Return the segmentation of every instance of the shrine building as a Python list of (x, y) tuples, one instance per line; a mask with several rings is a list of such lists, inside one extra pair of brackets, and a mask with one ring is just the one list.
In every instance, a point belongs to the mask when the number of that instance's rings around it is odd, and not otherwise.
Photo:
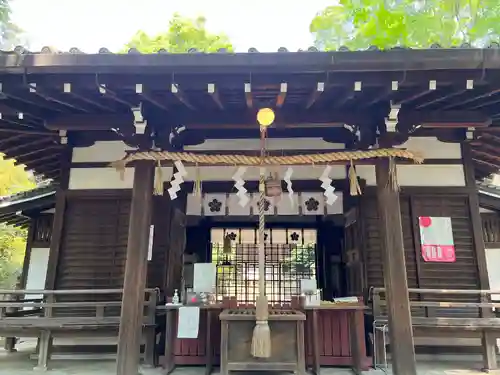
[[(272, 340), (274, 312), (288, 309), (304, 315), (304, 331), (297, 327), (297, 364), (319, 372), (322, 366), (351, 366), (358, 372), (383, 363), (389, 350), (395, 374), (415, 374), (415, 353), (481, 352), (486, 369), (496, 369), (496, 344), (500, 323), (493, 313), (495, 294), (490, 292), (485, 241), (500, 243), (496, 206), (487, 199), (485, 180), (500, 169), (500, 57), (497, 49), (406, 49), (323, 52), (314, 51), (263, 53), (201, 53), (171, 54), (167, 52), (114, 54), (103, 48), (98, 54), (85, 54), (76, 49), (64, 54), (45, 48), (37, 54), (20, 48), (0, 54), (0, 152), (50, 181), (38, 188), (0, 201), (0, 221), (30, 229), (21, 285), (37, 300), (46, 326), (26, 328), (30, 317), (0, 317), (0, 334), (39, 336), (38, 365), (43, 367), (64, 340), (103, 336), (108, 349), (117, 355), (117, 374), (136, 375), (139, 361), (171, 370), (180, 365), (222, 366), (222, 371), (265, 368), (250, 359), (233, 360), (221, 338), (221, 312), (253, 308), (262, 294), (259, 283), (264, 273)], [(197, 263), (213, 263), (216, 274), (212, 305), (201, 306), (197, 338), (182, 338), (175, 336), (177, 313), (166, 308), (167, 342), (158, 355), (153, 298), (192, 295)], [(317, 303), (304, 304), (304, 280), (311, 280), (319, 297)], [(265, 129), (257, 115), (265, 109), (273, 118)], [(265, 268), (259, 269), (259, 249), (265, 249)], [(368, 312), (380, 326), (365, 323)], [(374, 332), (375, 354), (368, 335)], [(388, 339), (382, 344), (381, 331)]]

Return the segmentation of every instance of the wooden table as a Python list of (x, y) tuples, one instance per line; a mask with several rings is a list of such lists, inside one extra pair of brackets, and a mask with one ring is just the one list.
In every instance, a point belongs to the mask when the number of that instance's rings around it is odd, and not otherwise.
[[(170, 374), (175, 368), (175, 363), (174, 352), (176, 336), (177, 326), (178, 309), (184, 305), (165, 305), (156, 307), (158, 311), (165, 311), (166, 316), (165, 349), (162, 367), (166, 370), (166, 374)], [(205, 374), (208, 375), (212, 373), (213, 367), (213, 357), (214, 353), (213, 349), (210, 325), (214, 314), (219, 314), (222, 310), (222, 305), (218, 304), (212, 305), (201, 305), (196, 307), (206, 311), (206, 325), (205, 344), (206, 348), (205, 359)]]
[(304, 326), (305, 314), (295, 310), (270, 310), (268, 320), (271, 333), (271, 358), (256, 358), (251, 355), (251, 345), (253, 332), (255, 325), (255, 309), (225, 309), (220, 315), (221, 323), (221, 348), (220, 371), (221, 375), (228, 375), (230, 371), (291, 371), (298, 375), (305, 375)]
[(352, 360), (352, 369), (357, 374), (361, 374), (363, 367), (363, 354), (360, 349), (362, 345), (360, 341), (360, 336), (358, 330), (364, 326), (363, 311), (367, 309), (367, 307), (358, 303), (349, 304), (349, 303), (328, 304), (317, 306), (306, 306), (304, 307), (307, 317), (308, 330), (312, 335), (313, 373), (320, 375), (320, 361), (319, 344), (318, 339), (319, 335), (318, 312), (327, 310), (332, 311), (336, 310), (348, 312), (350, 345)]

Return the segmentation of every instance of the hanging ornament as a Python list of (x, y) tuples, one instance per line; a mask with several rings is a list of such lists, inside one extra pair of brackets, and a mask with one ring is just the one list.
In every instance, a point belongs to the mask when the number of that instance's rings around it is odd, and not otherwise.
[(239, 167), (236, 172), (232, 177), (233, 181), (235, 181), (234, 187), (235, 187), (237, 191), (236, 195), (238, 196), (239, 200), (239, 206), (244, 207), (249, 203), (250, 199), (247, 193), (247, 189), (244, 187), (245, 181), (243, 178), (244, 173), (245, 173), (247, 168), (245, 167)]
[(200, 171), (198, 164), (196, 164), (195, 175), (196, 175), (195, 180), (193, 187), (193, 195), (196, 197), (201, 197), (202, 195), (202, 187)]
[(163, 178), (161, 166), (161, 161), (159, 160), (158, 159), (155, 173), (154, 190), (154, 195), (159, 195), (157, 196), (163, 195)]
[(263, 108), (258, 111), (257, 116), (257, 121), (261, 127), (265, 128), (269, 126), (274, 122), (275, 118), (275, 114), (273, 110), (269, 108)]
[(180, 186), (184, 181), (184, 177), (187, 176), (187, 172), (182, 162), (178, 160), (174, 162), (174, 166), (176, 167), (177, 171), (173, 174), (173, 178), (171, 182), (171, 186), (168, 190), (171, 200), (173, 200), (177, 198), (177, 192), (181, 190)]
[(350, 163), (350, 165), (348, 173), (350, 185), (350, 195), (352, 196), (356, 196), (361, 195), (361, 188), (359, 184), (358, 178), (355, 170), (353, 161), (351, 158)]
[(324, 190), (324, 195), (326, 198), (326, 202), (328, 205), (332, 205), (337, 199), (337, 197), (335, 193), (334, 194), (335, 189), (332, 185), (332, 179), (328, 177), (331, 171), (331, 166), (327, 165), (324, 170), (319, 180), (323, 182), (321, 186)]
[(281, 181), (277, 173), (270, 173), (266, 180), (265, 181), (265, 193), (267, 197), (278, 197), (282, 194)]
[(292, 208), (295, 204), (294, 195), (294, 191), (293, 191), (291, 178), (293, 174), (293, 168), (289, 166), (284, 175), (284, 180), (286, 184), (286, 188), (288, 192), (288, 195)]

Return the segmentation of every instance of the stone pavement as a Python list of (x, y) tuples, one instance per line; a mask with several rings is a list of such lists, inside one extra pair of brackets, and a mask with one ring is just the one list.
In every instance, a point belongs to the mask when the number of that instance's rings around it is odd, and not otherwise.
[[(49, 375), (116, 375), (114, 361), (110, 360), (53, 360), (50, 362), (51, 368), (46, 374)], [(418, 375), (479, 375), (484, 373), (480, 371), (480, 363), (476, 361), (462, 362), (426, 362), (420, 361), (418, 364)], [(28, 357), (33, 351), (33, 347), (22, 347), (22, 344), (18, 353), (7, 354), (0, 348), (0, 375), (29, 375), (38, 374), (32, 370), (36, 362)], [(201, 367), (180, 367), (174, 371), (173, 375), (203, 375), (205, 370)], [(345, 368), (322, 368), (322, 375), (349, 375), (353, 373), (350, 370)], [(142, 375), (164, 375), (164, 370), (159, 369), (142, 369)], [(383, 371), (379, 370), (371, 370), (363, 374), (370, 375), (385, 375)], [(500, 375), (500, 370), (490, 372), (489, 374)], [(389, 370), (387, 375), (392, 375)], [(217, 368), (214, 374), (217, 375)]]

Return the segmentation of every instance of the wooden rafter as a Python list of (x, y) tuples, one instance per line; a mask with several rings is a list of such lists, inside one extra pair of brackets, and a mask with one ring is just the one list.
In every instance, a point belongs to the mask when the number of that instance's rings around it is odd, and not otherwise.
[(171, 87), (171, 93), (183, 104), (187, 107), (192, 110), (195, 110), (195, 107), (189, 102), (184, 93), (181, 89), (178, 84), (172, 82)]
[(216, 85), (212, 83), (209, 83), (207, 86), (207, 91), (210, 96), (219, 109), (223, 110), (224, 108), (219, 93), (216, 89)]

